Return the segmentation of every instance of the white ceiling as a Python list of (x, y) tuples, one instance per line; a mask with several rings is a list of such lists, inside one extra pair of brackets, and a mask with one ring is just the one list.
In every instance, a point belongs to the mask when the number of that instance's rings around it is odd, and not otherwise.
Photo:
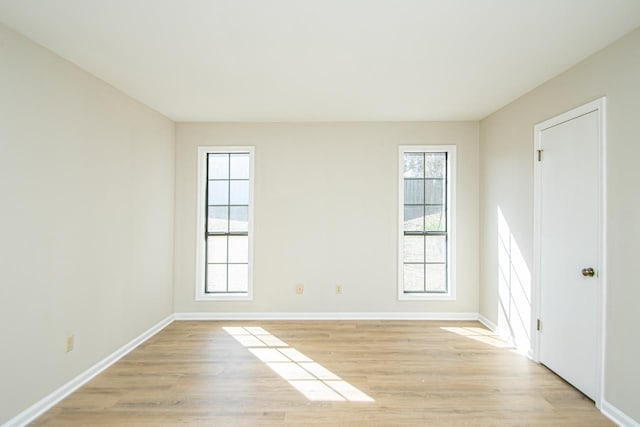
[(346, 121), (479, 120), (640, 25), (640, 0), (184, 0), (0, 0), (0, 21), (176, 121)]

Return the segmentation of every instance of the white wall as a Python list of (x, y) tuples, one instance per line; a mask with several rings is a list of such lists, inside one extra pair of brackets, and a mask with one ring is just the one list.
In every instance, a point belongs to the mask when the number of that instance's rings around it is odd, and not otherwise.
[[(0, 355), (0, 424), (59, 387), (159, 321), (172, 313), (174, 154), (174, 125), (170, 121), (67, 62), (0, 25), (0, 335), (2, 341)], [(65, 354), (65, 337), (75, 334), (76, 349)]]
[[(340, 123), (308, 124), (213, 124), (179, 123), (176, 130), (176, 198), (175, 307), (177, 312), (456, 312), (478, 312), (478, 124), (469, 122), (452, 123)], [(457, 245), (458, 249), (457, 300), (444, 302), (398, 302), (397, 297), (398, 144), (457, 144), (458, 151)], [(244, 145), (255, 145), (255, 233), (254, 300), (249, 302), (194, 302), (196, 216), (196, 146), (201, 145)], [(302, 297), (295, 294), (295, 285), (299, 283), (306, 285)], [(344, 286), (342, 295), (334, 294), (337, 282)]]
[[(640, 423), (638, 388), (640, 381), (640, 335), (636, 327), (640, 324), (640, 290), (637, 268), (640, 251), (640, 200), (638, 196), (640, 145), (640, 30), (636, 30), (627, 36), (481, 121), (481, 213), (482, 217), (480, 311), (495, 323), (499, 316), (498, 287), (498, 264), (506, 257), (498, 255), (498, 237), (508, 235), (512, 241), (512, 268), (520, 270), (525, 279), (532, 266), (533, 180), (533, 125), (603, 95), (607, 95), (608, 113), (608, 163), (608, 221), (607, 225), (608, 243), (606, 250), (608, 265), (607, 323), (605, 399)], [(505, 219), (500, 227), (498, 208)]]

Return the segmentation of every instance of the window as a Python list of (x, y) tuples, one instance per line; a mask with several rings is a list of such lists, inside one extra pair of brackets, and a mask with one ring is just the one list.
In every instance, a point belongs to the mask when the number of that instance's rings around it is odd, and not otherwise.
[(455, 146), (401, 146), (399, 153), (399, 269), (398, 292), (400, 300), (431, 299), (455, 299), (454, 239), (455, 217)]
[(196, 290), (196, 299), (205, 300), (215, 300), (250, 299), (252, 295), (252, 219), (253, 163), (254, 151), (253, 147), (199, 147), (198, 154), (198, 251)]

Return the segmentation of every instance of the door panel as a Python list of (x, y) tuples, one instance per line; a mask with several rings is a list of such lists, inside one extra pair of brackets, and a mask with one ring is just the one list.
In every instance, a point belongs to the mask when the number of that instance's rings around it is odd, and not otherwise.
[[(540, 166), (540, 274), (541, 308), (540, 361), (592, 399), (596, 399), (597, 385), (598, 342), (597, 337), (600, 282), (598, 277), (599, 243), (599, 123), (598, 110), (586, 114), (542, 131), (541, 136), (542, 159)], [(590, 267), (597, 271), (594, 277), (584, 277), (580, 270)]]

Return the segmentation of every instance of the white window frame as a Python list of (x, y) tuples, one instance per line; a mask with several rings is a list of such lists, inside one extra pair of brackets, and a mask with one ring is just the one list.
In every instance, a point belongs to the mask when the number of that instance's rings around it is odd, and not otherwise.
[[(456, 145), (400, 145), (399, 149), (398, 162), (398, 182), (399, 186), (398, 218), (398, 300), (403, 301), (430, 300), (456, 300), (456, 294), (456, 179)], [(404, 256), (403, 252), (404, 238), (404, 153), (428, 153), (430, 152), (447, 153), (447, 243), (447, 293), (404, 293)]]
[[(196, 254), (195, 301), (228, 301), (253, 300), (253, 240), (254, 196), (254, 180), (255, 146), (198, 146), (197, 151), (197, 202), (196, 235)], [(249, 196), (248, 219), (248, 293), (225, 293), (213, 294), (205, 292), (206, 246), (205, 230), (206, 218), (206, 202), (207, 154), (246, 153), (249, 152)]]

